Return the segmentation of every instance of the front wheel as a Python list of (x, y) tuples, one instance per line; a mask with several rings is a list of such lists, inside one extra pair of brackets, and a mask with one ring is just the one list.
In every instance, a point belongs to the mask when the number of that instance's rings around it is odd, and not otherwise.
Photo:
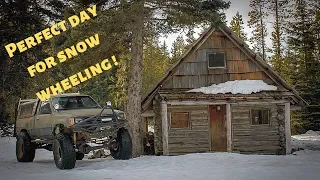
[(118, 159), (125, 160), (130, 159), (132, 156), (132, 142), (131, 137), (128, 131), (129, 130), (122, 129), (120, 130), (119, 130), (117, 138), (115, 140), (116, 146), (112, 149), (110, 149), (111, 154), (114, 159)]
[(31, 143), (31, 139), (29, 135), (25, 132), (20, 132), (18, 136), (17, 135), (16, 148), (16, 156), (18, 161), (21, 162), (31, 162), (33, 161), (35, 157), (36, 145), (33, 143)]
[(54, 160), (57, 168), (62, 169), (72, 169), (75, 167), (76, 159), (76, 153), (73, 146), (71, 139), (68, 134), (62, 133), (60, 133), (55, 136), (55, 139), (53, 143), (53, 150)]

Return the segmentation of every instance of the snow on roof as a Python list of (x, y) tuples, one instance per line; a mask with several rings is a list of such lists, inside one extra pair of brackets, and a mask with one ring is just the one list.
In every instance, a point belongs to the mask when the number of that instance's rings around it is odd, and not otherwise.
[(278, 90), (276, 86), (266, 84), (266, 83), (261, 80), (236, 80), (234, 81), (230, 81), (216, 85), (217, 84), (212, 84), (211, 86), (194, 89), (187, 91), (188, 92), (201, 92), (205, 94), (223, 94), (227, 93), (238, 94), (247, 94), (256, 93), (262, 91), (273, 91)]

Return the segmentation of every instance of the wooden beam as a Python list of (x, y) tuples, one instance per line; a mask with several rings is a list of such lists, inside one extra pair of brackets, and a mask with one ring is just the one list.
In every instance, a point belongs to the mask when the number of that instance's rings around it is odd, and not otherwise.
[(227, 128), (227, 150), (228, 152), (232, 152), (232, 130), (231, 115), (231, 106), (230, 104), (226, 104), (226, 112)]
[(167, 111), (167, 105), (166, 101), (162, 101), (161, 104), (161, 109), (162, 125), (162, 129), (163, 137), (162, 135), (163, 141), (163, 155), (169, 155), (168, 138), (168, 120), (167, 116), (168, 118)]
[(174, 105), (216, 105), (227, 104), (227, 102), (225, 101), (217, 101), (211, 102), (213, 101), (209, 102), (211, 101), (183, 101), (175, 100), (171, 100), (167, 102), (167, 104)]
[(286, 146), (286, 154), (291, 154), (292, 147), (291, 146), (291, 138), (290, 121), (290, 103), (285, 103), (285, 130)]
[[(286, 100), (273, 100), (267, 101), (256, 99), (258, 100), (252, 101), (247, 101), (235, 102), (223, 100), (219, 100), (205, 101), (204, 100), (200, 101), (187, 101), (171, 100), (167, 101), (167, 104), (174, 105), (214, 105), (229, 104), (227, 103), (234, 104), (246, 104), (250, 105), (263, 104), (283, 104), (289, 102)], [(235, 101), (237, 100), (232, 100)]]
[(154, 111), (152, 110), (147, 110), (140, 115), (143, 117), (154, 117), (155, 115)]

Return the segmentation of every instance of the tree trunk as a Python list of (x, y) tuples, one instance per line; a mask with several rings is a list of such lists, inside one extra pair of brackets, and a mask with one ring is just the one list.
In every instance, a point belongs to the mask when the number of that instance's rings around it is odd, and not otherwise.
[(265, 29), (263, 22), (262, 9), (262, 5), (260, 0), (259, 3), (259, 7), (260, 17), (261, 33), (262, 50), (262, 52), (263, 60), (266, 61), (265, 56), (265, 36), (264, 31), (265, 31), (264, 27)]
[(144, 1), (140, 1), (135, 3), (133, 8), (135, 13), (132, 18), (132, 23), (131, 28), (132, 34), (131, 59), (129, 72), (128, 93), (127, 117), (132, 138), (132, 148), (133, 152), (132, 157), (139, 157), (142, 152), (142, 133), (141, 110), (142, 88), (142, 74), (143, 66), (142, 68), (143, 56), (143, 34), (144, 22), (143, 9)]
[(281, 44), (280, 40), (281, 40), (280, 34), (279, 19), (279, 14), (278, 10), (279, 10), (278, 0), (274, 0), (275, 6), (275, 17), (276, 23), (275, 21), (276, 25), (275, 27), (276, 39), (277, 37), (276, 42), (277, 45), (276, 50), (276, 58), (277, 66), (276, 71), (281, 75), (283, 75), (281, 56)]

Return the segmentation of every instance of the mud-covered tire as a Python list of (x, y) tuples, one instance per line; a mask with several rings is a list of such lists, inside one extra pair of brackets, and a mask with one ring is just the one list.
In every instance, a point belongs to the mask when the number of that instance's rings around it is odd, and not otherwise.
[(130, 135), (128, 131), (129, 130), (121, 129), (120, 129), (117, 136), (116, 140), (118, 144), (116, 145), (118, 145), (117, 149), (110, 149), (111, 154), (114, 159), (126, 160), (131, 158), (132, 156), (132, 140)]
[(53, 143), (53, 154), (55, 163), (57, 168), (62, 169), (72, 169), (75, 167), (76, 159), (76, 153), (73, 146), (72, 141), (68, 134), (62, 133), (60, 133), (55, 136), (55, 139)]
[(76, 155), (76, 160), (82, 160), (84, 158), (84, 154), (79, 152), (77, 152)]
[(16, 148), (16, 157), (19, 162), (32, 162), (34, 159), (35, 157), (36, 145), (37, 144), (31, 143), (31, 139), (29, 135), (25, 132), (21, 132), (17, 135)]

